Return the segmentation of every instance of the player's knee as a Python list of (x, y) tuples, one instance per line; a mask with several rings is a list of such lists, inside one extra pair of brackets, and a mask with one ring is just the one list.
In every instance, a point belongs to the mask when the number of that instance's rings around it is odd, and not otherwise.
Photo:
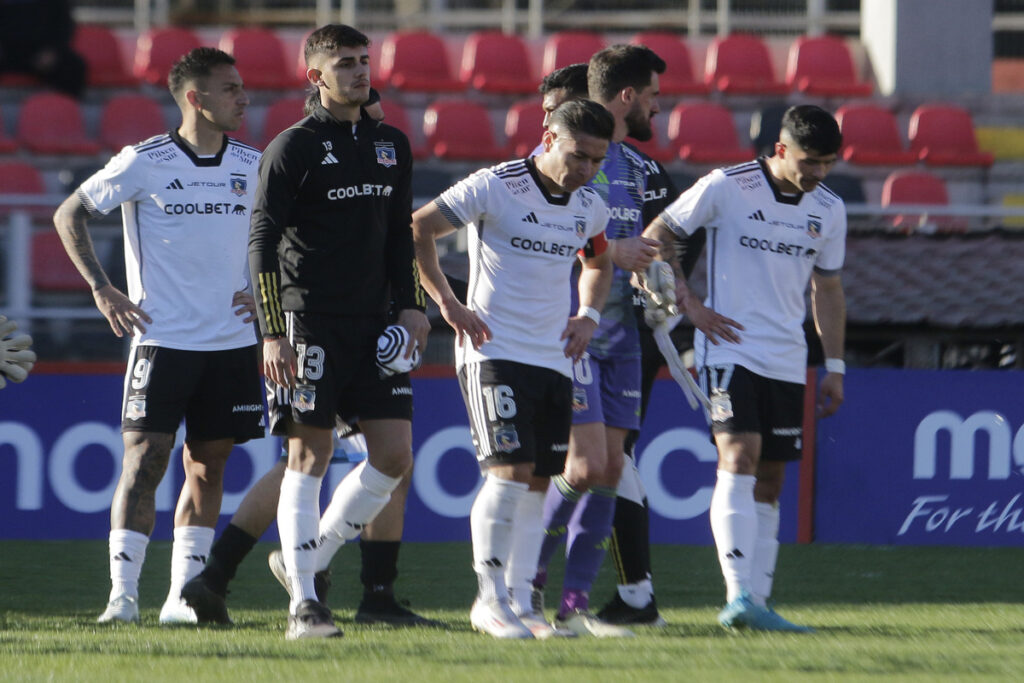
[(411, 450), (408, 450), (399, 448), (377, 453), (372, 452), (368, 454), (369, 463), (376, 469), (387, 476), (395, 478), (405, 477), (407, 473), (411, 473), (413, 460)]

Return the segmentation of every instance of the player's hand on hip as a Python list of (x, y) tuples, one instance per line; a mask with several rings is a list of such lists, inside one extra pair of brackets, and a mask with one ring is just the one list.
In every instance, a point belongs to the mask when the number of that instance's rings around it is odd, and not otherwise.
[(231, 306), (236, 307), (235, 316), (245, 316), (242, 322), (247, 324), (256, 320), (257, 315), (254, 297), (248, 291), (242, 290), (234, 293)]
[(612, 240), (613, 247), (611, 251), (611, 257), (615, 265), (624, 270), (638, 272), (644, 272), (658, 253), (658, 248), (662, 242), (651, 238), (640, 236)]
[(569, 319), (566, 327), (563, 331), (560, 340), (566, 340), (564, 355), (576, 362), (582, 358), (598, 325), (591, 318), (584, 316), (574, 316)]
[(476, 350), (493, 337), (488, 325), (474, 311), (457, 301), (453, 301), (440, 307), (442, 315), (456, 333), (456, 342), (460, 347), (467, 338)]
[(738, 343), (742, 340), (736, 331), (745, 329), (740, 323), (718, 313), (712, 309), (705, 306), (693, 296), (686, 300), (687, 305), (685, 312), (693, 325), (703, 333), (711, 343), (717, 345), (724, 341), (734, 343)]
[(295, 352), (287, 338), (282, 337), (264, 339), (263, 346), (263, 357), (264, 373), (266, 377), (280, 386), (287, 388), (294, 388), (297, 371), (297, 360)]
[(416, 345), (410, 344), (406, 350), (404, 358), (408, 359), (416, 348), (421, 352), (421, 358), (426, 347), (429, 334), (431, 327), (429, 320), (425, 314), (417, 309), (403, 309), (398, 316), (397, 323), (406, 329), (412, 339), (416, 341)]
[(818, 417), (827, 417), (837, 412), (842, 404), (844, 399), (844, 387), (843, 383), (844, 375), (837, 373), (827, 373), (821, 382), (816, 399), (816, 410)]
[(121, 337), (127, 335), (132, 336), (137, 329), (139, 333), (144, 333), (146, 329), (143, 323), (152, 323), (151, 317), (141, 308), (133, 303), (128, 297), (111, 285), (107, 284), (93, 291), (94, 300), (98, 309), (108, 321), (112, 330), (116, 336)]

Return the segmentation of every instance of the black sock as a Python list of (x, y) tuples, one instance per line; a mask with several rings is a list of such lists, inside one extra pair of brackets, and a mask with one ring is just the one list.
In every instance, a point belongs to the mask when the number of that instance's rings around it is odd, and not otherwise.
[(619, 496), (616, 501), (610, 552), (616, 567), (619, 583), (625, 585), (651, 578), (649, 531), (649, 513), (646, 504), (642, 505)]
[(252, 536), (233, 524), (229, 524), (219, 538), (213, 544), (207, 564), (203, 571), (204, 576), (213, 590), (223, 595), (226, 591), (228, 583), (234, 578), (238, 567), (245, 557), (251, 551), (258, 539)]
[(360, 539), (360, 546), (362, 563), (360, 577), (365, 593), (391, 593), (393, 585), (398, 573), (397, 564), (400, 545), (400, 541), (370, 541)]

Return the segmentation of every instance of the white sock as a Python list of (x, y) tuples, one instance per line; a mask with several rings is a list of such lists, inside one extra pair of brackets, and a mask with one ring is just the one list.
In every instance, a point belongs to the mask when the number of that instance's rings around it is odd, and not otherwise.
[(651, 579), (647, 579), (631, 584), (619, 584), (617, 587), (618, 593), (622, 600), (628, 605), (637, 609), (641, 609), (647, 606), (653, 598), (653, 585)]
[(181, 590), (186, 583), (201, 572), (204, 567), (214, 539), (214, 528), (195, 526), (175, 527), (173, 534), (170, 586), (167, 598), (168, 602), (181, 600)]
[(717, 481), (712, 497), (710, 509), (711, 525), (727, 590), (727, 602), (734, 601), (742, 591), (751, 592), (751, 567), (757, 533), (757, 517), (754, 505), (753, 490), (757, 478), (752, 475), (740, 475), (721, 470), (717, 470)]
[(314, 577), (318, 542), (319, 498), (322, 479), (287, 468), (282, 481), (277, 513), (278, 528), (282, 547), (282, 554), (287, 574), (291, 583), (293, 597), (289, 607), (293, 615), (299, 603), (307, 599), (315, 600)]
[(344, 543), (357, 537), (366, 525), (370, 523), (387, 504), (393, 491), (401, 482), (401, 478), (390, 477), (382, 473), (364, 460), (347, 475), (335, 489), (330, 503), (320, 520), (319, 531), (321, 546), (317, 554), (316, 571), (328, 568), (333, 557)]
[(778, 503), (773, 504), (769, 503), (755, 503), (756, 512), (758, 521), (758, 530), (752, 566), (751, 583), (753, 601), (760, 606), (766, 606), (767, 602), (771, 595), (779, 548), (778, 536), (780, 521), (780, 513)]
[(488, 475), (475, 500), (470, 516), (474, 566), (479, 582), (479, 600), (508, 600), (508, 592), (505, 580), (505, 572), (513, 539), (513, 525), (520, 499), (528, 492), (528, 485)]
[(149, 539), (147, 535), (126, 529), (112, 529), (109, 534), (109, 553), (111, 584), (110, 602), (123, 593), (138, 600), (138, 590), (139, 578), (144, 561)]
[(540, 553), (545, 533), (543, 522), (543, 509), (546, 491), (527, 491), (521, 498), (517, 507), (512, 530), (512, 540), (505, 575), (506, 584), (510, 591), (512, 608), (515, 614), (522, 615), (532, 612), (531, 598), (533, 585), (532, 581), (537, 572)]

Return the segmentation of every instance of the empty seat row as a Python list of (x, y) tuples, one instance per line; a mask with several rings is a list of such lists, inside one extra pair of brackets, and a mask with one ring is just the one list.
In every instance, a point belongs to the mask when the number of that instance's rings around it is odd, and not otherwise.
[[(379, 85), (407, 91), (456, 92), (469, 88), (492, 93), (523, 94), (535, 92), (541, 76), (569, 64), (584, 62), (608, 43), (601, 34), (582, 31), (564, 31), (551, 34), (544, 43), (540, 74), (532, 72), (529, 46), (520, 36), (492, 31), (473, 32), (464, 41), (457, 71), (451, 67), (445, 40), (427, 31), (399, 31), (386, 36), (380, 47), (372, 46), (372, 76)], [(694, 69), (688, 45), (679, 33), (651, 31), (635, 35), (630, 42), (648, 45), (668, 63), (661, 81), (661, 91), (667, 95), (706, 94), (713, 90), (728, 94), (776, 95), (794, 91), (819, 96), (864, 96), (873, 93), (872, 85), (859, 79), (848, 45), (839, 36), (799, 37), (790, 46), (784, 80), (777, 79), (768, 46), (758, 37), (741, 33), (714, 38), (707, 50), (703, 76)], [(88, 63), (88, 84), (94, 87), (124, 87), (143, 82), (163, 86), (170, 67), (181, 55), (201, 44), (198, 34), (185, 27), (160, 27), (138, 35), (131, 66), (125, 63), (117, 36), (105, 25), (78, 25), (72, 44)], [(221, 37), (217, 46), (238, 58), (238, 68), (250, 89), (288, 89), (304, 82), (306, 69), (301, 47), (293, 57), (283, 41), (273, 30), (257, 27), (228, 29)], [(17, 77), (4, 77), (0, 83), (24, 85)]]

